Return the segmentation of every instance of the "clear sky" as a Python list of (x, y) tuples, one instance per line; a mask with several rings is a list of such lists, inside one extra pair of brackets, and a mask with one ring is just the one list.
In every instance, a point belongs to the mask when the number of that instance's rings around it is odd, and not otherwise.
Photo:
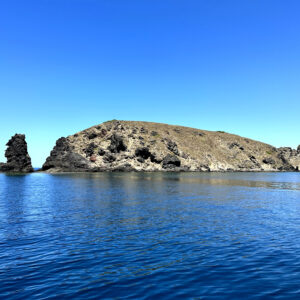
[(35, 167), (41, 166), (55, 144), (56, 139), (111, 119), (154, 121), (187, 126), (210, 130), (222, 130), (266, 142), (278, 146), (297, 146), (300, 142), (299, 112), (300, 108), (300, 1), (277, 0), (98, 0), (8, 0), (0, 3), (0, 161), (4, 161), (5, 144), (11, 136), (16, 133), (26, 133), (31, 158)]

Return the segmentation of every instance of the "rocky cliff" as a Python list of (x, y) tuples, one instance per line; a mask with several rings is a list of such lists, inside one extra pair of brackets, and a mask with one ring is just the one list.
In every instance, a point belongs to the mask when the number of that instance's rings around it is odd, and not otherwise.
[(157, 123), (130, 121), (121, 121), (113, 120), (87, 129), (65, 138), (60, 138), (43, 166), (43, 170), (51, 172), (72, 171), (298, 171), (300, 167), (300, 146), (297, 151), (290, 148), (279, 148), (239, 136), (221, 132), (214, 132), (185, 127)]
[(7, 145), (6, 143), (7, 147), (5, 154), (6, 159), (7, 157), (7, 163), (0, 163), (0, 171), (5, 172), (21, 172), (23, 173), (32, 172), (33, 170), (31, 163), (31, 159), (28, 153), (26, 140), (25, 139), (25, 135), (21, 134), (16, 134), (8, 141)]

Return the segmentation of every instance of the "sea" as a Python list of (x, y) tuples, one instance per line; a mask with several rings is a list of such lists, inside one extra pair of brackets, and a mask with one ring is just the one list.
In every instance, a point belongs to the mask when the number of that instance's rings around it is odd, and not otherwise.
[(49, 174), (37, 173), (25, 175), (0, 174), (0, 299), (300, 299), (300, 173), (111, 173), (83, 173)]

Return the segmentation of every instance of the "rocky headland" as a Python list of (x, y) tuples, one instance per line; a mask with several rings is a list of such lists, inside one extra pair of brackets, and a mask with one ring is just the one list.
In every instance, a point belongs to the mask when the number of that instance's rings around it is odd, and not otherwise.
[(5, 156), (7, 159), (7, 163), (0, 163), (0, 172), (7, 172), (24, 173), (33, 172), (32, 164), (31, 163), (31, 159), (28, 153), (26, 140), (24, 134), (15, 134), (6, 144), (7, 148), (5, 152)]
[(92, 127), (72, 135), (58, 139), (50, 155), (41, 169), (47, 172), (69, 172), (128, 171), (300, 171), (300, 145), (297, 150), (290, 148), (279, 148), (246, 138), (220, 131), (214, 132), (179, 126), (147, 122), (112, 120)]

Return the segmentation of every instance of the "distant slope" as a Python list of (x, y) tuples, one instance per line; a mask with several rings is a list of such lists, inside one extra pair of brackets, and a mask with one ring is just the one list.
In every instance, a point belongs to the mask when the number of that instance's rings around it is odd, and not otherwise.
[(300, 166), (300, 149), (296, 150), (289, 148), (276, 148), (270, 145), (224, 132), (217, 132), (201, 130), (187, 127), (148, 122), (112, 120), (92, 127), (65, 138), (60, 138), (43, 166), (43, 170), (52, 172), (73, 171), (297, 171)]

